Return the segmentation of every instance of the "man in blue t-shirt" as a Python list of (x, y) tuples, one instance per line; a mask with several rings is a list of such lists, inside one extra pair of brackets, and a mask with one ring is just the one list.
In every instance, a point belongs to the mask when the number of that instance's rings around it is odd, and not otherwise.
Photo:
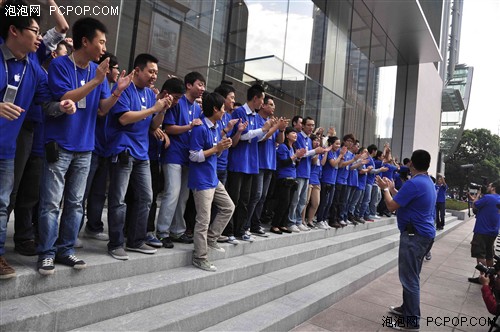
[[(0, 280), (15, 277), (15, 271), (7, 262), (4, 257), (7, 226), (7, 211), (14, 182), (14, 161), (16, 149), (16, 139), (31, 103), (44, 104), (45, 111), (51, 115), (71, 114), (75, 112), (75, 106), (73, 102), (68, 100), (63, 100), (59, 103), (48, 104), (52, 98), (47, 82), (47, 77), (40, 65), (29, 54), (37, 51), (42, 42), (39, 25), (39, 16), (23, 16), (9, 15), (3, 6), (0, 10), (0, 36), (4, 42), (0, 47), (0, 94), (1, 98), (0, 105), (0, 194)], [(27, 6), (19, 1), (14, 5), (7, 1), (3, 5)]]
[[(217, 124), (224, 114), (224, 99), (220, 94), (213, 92), (203, 98), (203, 114), (201, 118), (203, 124), (193, 128), (190, 138), (189, 149), (189, 157), (190, 161), (188, 187), (193, 191), (194, 201), (196, 208), (196, 223), (194, 229), (194, 242), (193, 265), (207, 271), (215, 272), (216, 268), (208, 259), (208, 247), (221, 253), (226, 251), (218, 245), (217, 240), (232, 216), (235, 207), (225, 188), (217, 176), (217, 157), (232, 145), (232, 141), (225, 131), (221, 131)], [(211, 217), (212, 203), (216, 206), (218, 211), (214, 221), (210, 223)]]
[(446, 184), (444, 176), (440, 174), (438, 174), (435, 187), (437, 192), (436, 209), (436, 230), (443, 230), (445, 225), (445, 216), (446, 196), (446, 192), (448, 188), (447, 184)]
[[(108, 219), (109, 233), (108, 252), (114, 259), (125, 260), (129, 258), (123, 247), (124, 243), (124, 228), (127, 209), (131, 210), (131, 217), (127, 226), (127, 237), (126, 250), (147, 254), (155, 254), (158, 250), (146, 244), (147, 221), (152, 199), (151, 176), (148, 151), (149, 147), (149, 130), (158, 128), (164, 120), (165, 111), (172, 105), (172, 97), (168, 95), (156, 100), (156, 95), (150, 87), (156, 80), (158, 69), (158, 59), (149, 54), (139, 54), (134, 61), (135, 72), (132, 83), (123, 92), (120, 98), (110, 111), (106, 132), (110, 157), (110, 178), (108, 204)], [(135, 199), (132, 205), (127, 206), (125, 202), (125, 196), (129, 182), (131, 181)]]
[(387, 178), (376, 177), (377, 184), (380, 188), (387, 207), (391, 211), (397, 210), (397, 221), (400, 232), (399, 257), (398, 261), (400, 282), (403, 288), (403, 303), (400, 307), (390, 306), (390, 312), (403, 317), (402, 323), (399, 319), (395, 319), (388, 325), (395, 328), (402, 325), (409, 329), (418, 329), (420, 316), (420, 273), (425, 254), (431, 249), (435, 235), (434, 221), (436, 194), (433, 181), (427, 173), (431, 158), (429, 153), (424, 150), (415, 150), (411, 157), (410, 168), (413, 177), (403, 185), (399, 191), (395, 189), (393, 181)]
[(173, 242), (189, 244), (194, 241), (185, 234), (186, 228), (186, 222), (184, 218), (184, 214), (189, 196), (188, 180), (189, 150), (189, 140), (192, 129), (196, 126), (203, 125), (200, 119), (201, 109), (196, 99), (202, 96), (205, 89), (205, 78), (199, 72), (190, 72), (183, 78), (186, 92), (174, 107), (168, 110), (163, 123), (164, 131), (169, 135), (171, 144), (167, 149), (162, 151), (161, 161), (164, 179), (165, 194), (162, 198), (157, 223), (157, 236), (165, 248), (174, 248)]
[[(74, 246), (78, 235), (83, 213), (82, 203), (88, 174), (90, 168), (91, 154), (95, 147), (95, 129), (97, 115), (106, 115), (132, 80), (133, 72), (125, 77), (125, 71), (122, 72), (114, 92), (110, 95), (109, 87), (105, 79), (109, 66), (109, 59), (98, 65), (93, 62), (99, 60), (105, 50), (107, 28), (100, 21), (87, 17), (75, 21), (72, 30), (75, 51), (69, 56), (62, 56), (52, 60), (48, 72), (49, 87), (55, 100), (70, 99), (78, 105), (75, 114), (65, 114), (58, 116), (47, 116), (45, 120), (45, 144), (46, 151), (40, 193), (40, 200), (38, 260), (38, 272), (43, 275), (50, 275), (54, 273), (54, 261), (74, 268), (78, 270), (86, 267), (85, 262), (75, 256)], [(64, 197), (63, 209), (60, 228), (58, 222), (61, 203)]]
[[(500, 192), (500, 181), (497, 180), (495, 183), (489, 183), (486, 189), (486, 195), (482, 196), (479, 194), (473, 195), (469, 194), (470, 199), (473, 201), (473, 208), (477, 209), (476, 216), (476, 221), (473, 232), (474, 232), (473, 238), (471, 242), (471, 257), (476, 258), (477, 262), (489, 267), (493, 266), (494, 248), (494, 242), (498, 235), (500, 227), (500, 195), (497, 193)], [(468, 278), (469, 282), (480, 283), (478, 277), (474, 278)]]

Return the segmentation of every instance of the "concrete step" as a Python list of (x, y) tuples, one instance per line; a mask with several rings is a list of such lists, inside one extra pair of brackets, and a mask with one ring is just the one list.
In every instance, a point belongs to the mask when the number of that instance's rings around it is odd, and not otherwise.
[[(132, 255), (129, 262), (120, 262), (100, 254), (94, 254), (111, 262), (102, 262), (96, 259), (94, 270), (77, 272), (59, 267), (55, 277), (41, 278), (32, 270), (36, 282), (46, 282), (56, 289), (2, 301), (0, 307), (0, 330), (67, 330), (82, 327), (86, 329), (98, 329), (101, 323), (104, 329), (129, 329), (151, 330), (149, 315), (157, 306), (166, 306), (161, 317), (178, 317), (178, 312), (185, 309), (186, 313), (201, 311), (196, 318), (185, 317), (182, 321), (162, 323), (170, 330), (179, 330), (182, 325), (192, 330), (192, 321), (199, 321), (198, 317), (207, 315), (207, 319), (201, 320), (196, 329), (201, 329), (219, 323), (210, 319), (214, 314), (201, 314), (206, 302), (188, 302), (194, 299), (210, 298), (215, 304), (217, 298), (227, 298), (226, 307), (211, 309), (217, 312), (216, 317), (224, 317), (223, 321), (255, 307), (253, 300), (263, 304), (277, 299), (339, 271), (351, 268), (360, 262), (381, 255), (398, 245), (398, 232), (393, 219), (386, 219), (379, 222), (330, 231), (318, 230), (296, 234), (259, 238), (253, 243), (243, 243), (237, 246), (225, 244), (226, 254), (210, 252), (220, 271), (213, 274), (190, 267), (192, 246), (185, 245), (173, 250), (162, 250), (155, 256)], [(91, 276), (79, 286), (67, 285), (71, 278), (85, 274), (100, 274), (107, 274), (103, 281), (94, 281), (98, 276)], [(134, 316), (133, 321), (144, 321), (144, 325), (134, 328), (119, 321), (130, 322), (128, 315)], [(172, 268), (161, 260), (177, 258), (176, 263), (179, 267)], [(459, 222), (450, 217), (445, 232)], [(232, 303), (230, 294), (237, 295), (238, 301)], [(244, 292), (248, 289), (259, 289), (256, 293)], [(227, 296), (219, 293), (227, 287)], [(21, 293), (17, 289), (13, 294)]]
[[(193, 245), (180, 244), (176, 243), (174, 249), (161, 249), (154, 255), (146, 255), (138, 253), (129, 253), (130, 259), (125, 262), (116, 260), (107, 254), (107, 242), (81, 237), (84, 249), (77, 249), (77, 256), (87, 262), (87, 268), (82, 271), (75, 271), (74, 269), (56, 264), (56, 271), (54, 275), (49, 277), (41, 276), (36, 270), (37, 257), (22, 256), (15, 253), (10, 255), (9, 251), (13, 251), (13, 241), (7, 241), (6, 246), (8, 261), (16, 270), (17, 277), (2, 281), (2, 290), (0, 294), (0, 301), (53, 291), (62, 289), (134, 276), (139, 273), (147, 273), (172, 269), (184, 266), (191, 265)], [(341, 229), (321, 230), (282, 235), (271, 234), (268, 238), (258, 237), (254, 243), (247, 243), (241, 242), (236, 246), (229, 244), (221, 244), (226, 248), (232, 248), (223, 255), (212, 255), (212, 260), (239, 256), (288, 246), (357, 232), (363, 230), (395, 224), (395, 218), (383, 218), (374, 223), (345, 227)]]

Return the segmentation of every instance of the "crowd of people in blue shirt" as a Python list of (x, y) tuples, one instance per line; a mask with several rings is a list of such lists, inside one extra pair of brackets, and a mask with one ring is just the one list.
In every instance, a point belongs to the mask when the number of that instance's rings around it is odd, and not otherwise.
[[(15, 277), (15, 269), (4, 259), (8, 217), (14, 211), (14, 250), (23, 255), (38, 255), (37, 270), (41, 275), (53, 275), (56, 262), (80, 270), (87, 264), (75, 255), (75, 248), (80, 246), (79, 233), (91, 238), (108, 242), (108, 254), (119, 260), (127, 260), (129, 251), (152, 255), (160, 248), (174, 248), (174, 242), (194, 244), (193, 266), (209, 271), (216, 271), (214, 264), (208, 260), (208, 250), (225, 251), (218, 243), (226, 242), (236, 245), (241, 241), (253, 242), (257, 236), (268, 237), (270, 232), (277, 234), (343, 227), (391, 216), (374, 178), (378, 174), (399, 188), (409, 176), (408, 159), (399, 165), (391, 154), (389, 143), (380, 150), (375, 144), (363, 149), (352, 133), (337, 138), (335, 129), (316, 128), (312, 117), (295, 116), (292, 120), (275, 116), (274, 100), (260, 84), (249, 86), (245, 104), (236, 106), (234, 86), (225, 81), (211, 93), (206, 92), (205, 79), (199, 72), (190, 72), (183, 79), (171, 77), (157, 90), (158, 58), (146, 53), (136, 56), (132, 73), (120, 72), (117, 58), (106, 51), (106, 26), (98, 20), (88, 17), (77, 20), (72, 27), (72, 39), (65, 38), (67, 23), (61, 15), (56, 16), (56, 27), (41, 35), (38, 16), (9, 16), (2, 10), (1, 34), (0, 111), (0, 280)], [(107, 234), (101, 218), (107, 198), (108, 228)], [(444, 227), (444, 205), (439, 205), (440, 219), (439, 227)], [(271, 224), (269, 231), (262, 226), (265, 221)]]

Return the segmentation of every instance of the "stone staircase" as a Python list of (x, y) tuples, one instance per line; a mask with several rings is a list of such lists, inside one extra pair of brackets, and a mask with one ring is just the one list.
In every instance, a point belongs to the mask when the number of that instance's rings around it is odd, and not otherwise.
[[(76, 271), (68, 267), (56, 265), (56, 274), (48, 277), (41, 276), (35, 271), (36, 259), (8, 253), (8, 259), (16, 268), (17, 278), (0, 283), (0, 331), (24, 331), (29, 330), (48, 331), (83, 330), (89, 331), (132, 330), (193, 331), (198, 330), (225, 331), (288, 330), (298, 325), (397, 265), (399, 234), (394, 218), (384, 218), (375, 222), (339, 229), (324, 230), (278, 235), (272, 234), (267, 238), (258, 237), (254, 243), (220, 244), (226, 249), (226, 253), (210, 252), (210, 257), (219, 270), (214, 273), (198, 270), (191, 265), (192, 245), (176, 244), (174, 249), (160, 249), (156, 255), (129, 253), (130, 261), (117, 261), (106, 254), (106, 242), (84, 239), (84, 249), (78, 252), (78, 256), (87, 262), (87, 269)], [(438, 231), (437, 240), (462, 222), (448, 214), (445, 231)]]

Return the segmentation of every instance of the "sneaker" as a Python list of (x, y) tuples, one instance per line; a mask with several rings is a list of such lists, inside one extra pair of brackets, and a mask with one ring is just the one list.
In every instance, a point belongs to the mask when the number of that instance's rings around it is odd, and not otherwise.
[(233, 236), (229, 236), (227, 242), (234, 245), (238, 245), (239, 243), (239, 241)]
[(75, 241), (74, 246), (74, 248), (83, 248), (83, 244), (81, 240), (78, 237)]
[(218, 252), (224, 253), (225, 251), (225, 249), (219, 246), (217, 242), (216, 241), (210, 242), (212, 241), (207, 241), (207, 247)]
[(33, 256), (37, 255), (36, 247), (35, 244), (34, 240), (28, 240), (18, 243), (16, 243), (14, 249), (16, 251), (20, 254), (26, 256)]
[(355, 221), (358, 223), (365, 224), (365, 222), (362, 218), (358, 217), (355, 216)]
[(365, 222), (374, 222), (374, 220), (368, 216), (369, 217), (365, 217), (363, 218)]
[(249, 234), (244, 234), (239, 238), (243, 241), (252, 242), (254, 242), (254, 238), (248, 235)]
[(145, 239), (145, 243), (150, 246), (156, 248), (160, 248), (164, 245), (163, 244), (160, 240), (159, 241), (156, 237), (153, 232), (148, 232)]
[(354, 219), (351, 221), (347, 221), (347, 225), (348, 224), (355, 226), (358, 224)]
[(317, 223), (319, 229), (323, 229), (325, 230), (329, 229), (325, 221), (321, 221)]
[(108, 254), (112, 256), (114, 258), (118, 260), (127, 260), (130, 258), (122, 247), (120, 247), (112, 250), (108, 250)]
[(257, 238), (253, 235), (252, 234), (248, 229), (247, 231), (246, 229), (245, 234), (253, 238), (253, 239)]
[(39, 260), (37, 264), (38, 272), (43, 275), (50, 275), (54, 274), (55, 270), (54, 262), (54, 258), (50, 257), (51, 258), (45, 258), (41, 260)]
[(377, 215), (369, 215), (369, 218), (374, 220), (379, 219), (381, 219), (381, 217)]
[(296, 225), (292, 225), (292, 226), (287, 227), (288, 230), (292, 232), (300, 232), (300, 230)]
[(313, 229), (317, 229), (318, 227), (314, 224), (312, 223), (314, 222), (309, 222), (311, 223), (306, 224), (306, 228), (307, 227), (312, 230)]
[(389, 312), (396, 315), (401, 316), (403, 316), (403, 311), (402, 306), (397, 307), (393, 306), (390, 306), (389, 308)]
[(171, 236), (171, 238), (173, 242), (177, 242), (187, 244), (191, 244), (193, 243), (193, 239), (189, 237), (185, 234), (180, 235), (182, 236), (177, 237)]
[(430, 259), (431, 261), (432, 255), (431, 257), (431, 252), (429, 251), (425, 256), (425, 260), (429, 261)]
[(157, 249), (154, 248), (144, 243), (141, 246), (137, 247), (132, 247), (126, 246), (126, 250), (130, 251), (137, 252), (145, 254), (153, 254), (157, 252)]
[(171, 238), (169, 237), (165, 237), (163, 238), (159, 238), (159, 240), (164, 248), (170, 248), (168, 249), (174, 248), (174, 245)]
[(310, 229), (306, 226), (302, 224), (301, 223), (298, 227), (300, 231), (310, 231)]
[(199, 259), (193, 258), (192, 263), (195, 267), (199, 268), (206, 271), (215, 272), (217, 271), (217, 268), (211, 262), (206, 259)]
[(74, 255), (69, 255), (67, 256), (56, 256), (55, 261), (57, 263), (58, 263), (72, 267), (76, 269), (82, 269), (86, 268), (86, 263), (82, 260), (78, 258)]
[(217, 240), (217, 242), (222, 243), (228, 242), (229, 238), (229, 237), (221, 235)]
[(0, 279), (7, 279), (11, 278), (16, 277), (16, 274), (14, 268), (11, 267), (8, 263), (3, 256), (0, 256)]
[(260, 229), (255, 231), (251, 231), (252, 234), (263, 237), (269, 237), (269, 233), (268, 235), (261, 227)]
[(338, 223), (343, 227), (347, 226), (347, 223), (344, 221), (342, 220)]
[(107, 233), (101, 232), (96, 233), (89, 231), (86, 227), (84, 233), (84, 234), (86, 237), (102, 241), (108, 241), (109, 239), (109, 237)]

